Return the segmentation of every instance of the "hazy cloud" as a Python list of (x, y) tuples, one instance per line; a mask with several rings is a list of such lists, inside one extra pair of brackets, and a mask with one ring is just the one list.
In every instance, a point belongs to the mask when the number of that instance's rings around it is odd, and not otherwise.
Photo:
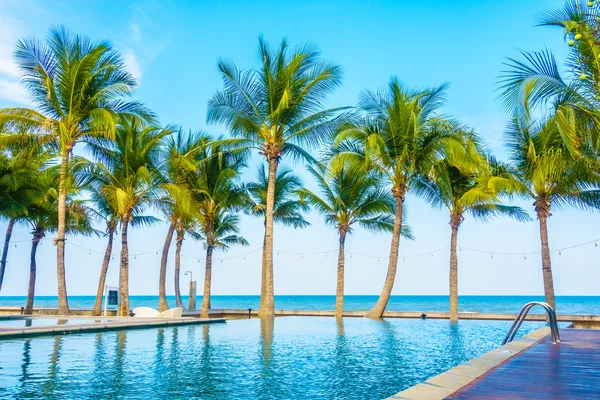
[(133, 76), (136, 80), (140, 81), (142, 76), (142, 72), (136, 56), (133, 51), (129, 50), (122, 51), (123, 60), (125, 64), (127, 69)]
[(10, 18), (6, 16), (0, 16), (0, 26), (2, 26), (2, 35), (0, 35), (0, 99), (23, 104), (29, 104), (27, 92), (25, 88), (20, 84), (18, 68), (14, 61), (13, 55), (15, 43), (23, 34), (18, 20)]

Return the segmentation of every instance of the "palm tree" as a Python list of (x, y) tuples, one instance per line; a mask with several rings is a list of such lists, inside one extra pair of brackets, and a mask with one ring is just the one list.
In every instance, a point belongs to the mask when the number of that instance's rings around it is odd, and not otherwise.
[[(278, 170), (275, 181), (273, 216), (274, 223), (279, 223), (296, 228), (304, 228), (310, 224), (303, 217), (302, 213), (308, 211), (309, 208), (307, 204), (300, 201), (298, 195), (298, 191), (303, 187), (302, 182), (298, 176), (294, 175), (292, 171), (286, 168)], [(268, 175), (266, 170), (264, 164), (260, 164), (258, 170), (256, 181), (247, 184), (248, 194), (248, 203), (245, 207), (245, 211), (249, 214), (263, 219), (266, 227), (266, 204), (268, 188)], [(261, 303), (260, 308), (263, 308), (263, 302), (265, 298), (264, 292), (261, 292)], [(263, 252), (265, 252), (266, 230), (263, 241)], [(266, 270), (263, 264), (262, 273), (263, 273), (262, 280), (266, 280), (264, 274)], [(263, 253), (263, 262), (265, 258)]]
[(465, 146), (470, 159), (460, 165), (446, 158), (442, 159), (435, 163), (427, 176), (418, 177), (413, 186), (414, 193), (419, 197), (423, 198), (437, 208), (446, 208), (450, 215), (451, 236), (450, 245), (449, 291), (450, 295), (450, 321), (458, 321), (458, 268), (457, 245), (459, 227), (464, 220), (465, 214), (469, 214), (478, 220), (485, 221), (495, 216), (506, 215), (521, 221), (531, 220), (526, 212), (519, 207), (502, 205), (498, 197), (498, 193), (485, 185), (479, 184), (483, 180), (490, 180), (496, 178), (504, 179), (507, 173), (502, 165), (490, 156), (487, 160), (475, 136), (469, 132), (465, 132)]
[(265, 213), (266, 217), (266, 235), (263, 265), (264, 270), (261, 291), (264, 295), (260, 312), (261, 317), (272, 317), (274, 313), (273, 256), (273, 213), (275, 201), (275, 182), (279, 162), (285, 154), (298, 158), (312, 159), (305, 149), (318, 145), (327, 140), (339, 121), (335, 116), (341, 109), (323, 109), (323, 103), (327, 95), (341, 83), (341, 70), (339, 66), (322, 61), (319, 53), (310, 45), (291, 51), (285, 39), (275, 51), (261, 37), (258, 42), (262, 66), (259, 70), (240, 70), (231, 62), (220, 60), (217, 65), (223, 76), (223, 90), (215, 94), (208, 103), (207, 121), (215, 123), (224, 123), (237, 139), (229, 142), (257, 150), (266, 160), (269, 166), (268, 190)]
[(446, 85), (422, 90), (412, 90), (402, 85), (396, 78), (391, 78), (387, 91), (381, 90), (376, 92), (366, 91), (361, 94), (359, 101), (359, 107), (367, 116), (366, 122), (346, 124), (340, 128), (335, 142), (337, 153), (368, 169), (372, 169), (389, 182), (395, 202), (395, 216), (387, 275), (382, 292), (376, 304), (365, 316), (371, 318), (381, 318), (389, 300), (395, 280), (402, 223), (402, 211), (405, 198), (416, 179), (426, 173), (442, 154), (450, 154), (462, 151), (462, 140), (455, 130), (448, 127), (454, 125), (439, 116), (437, 112), (444, 101)]
[(134, 226), (139, 223), (152, 223), (155, 219), (142, 216), (144, 211), (165, 196), (162, 192), (162, 182), (159, 167), (162, 153), (163, 138), (172, 133), (171, 129), (146, 124), (136, 118), (123, 118), (116, 131), (115, 140), (99, 139), (89, 143), (88, 149), (98, 161), (95, 167), (88, 170), (88, 176), (95, 191), (103, 193), (108, 204), (120, 221), (121, 233), (120, 283), (121, 301), (120, 315), (128, 315), (130, 310), (129, 301), (128, 267), (129, 263), (128, 240), (128, 229), (130, 225)]
[(247, 201), (245, 188), (238, 184), (239, 171), (244, 166), (245, 154), (225, 151), (218, 141), (209, 146), (205, 146), (200, 157), (202, 161), (192, 185), (192, 190), (199, 209), (198, 226), (200, 237), (206, 244), (206, 258), (204, 287), (201, 313), (201, 317), (208, 318), (210, 305), (212, 274), (212, 258), (214, 250), (218, 248), (226, 250), (231, 244), (248, 245), (247, 241), (239, 235), (239, 217), (233, 213), (240, 210)]
[(600, 66), (597, 56), (600, 52), (600, 32), (598, 8), (586, 6), (586, 2), (568, 0), (562, 8), (548, 10), (539, 20), (539, 25), (557, 27), (563, 31), (565, 40), (569, 43), (569, 51), (566, 63), (566, 73), (561, 73), (554, 56), (549, 50), (534, 52), (521, 51), (524, 60), (509, 59), (507, 64), (509, 68), (501, 77), (500, 98), (505, 109), (513, 114), (523, 106), (523, 99), (527, 98), (528, 106), (542, 113), (553, 110), (554, 117), (546, 121), (558, 124), (558, 128), (566, 135), (577, 137), (595, 150), (593, 157), (598, 158), (597, 152), (600, 145), (600, 86)]
[[(324, 216), (326, 224), (333, 226), (339, 233), (339, 243), (335, 316), (340, 319), (343, 313), (344, 291), (345, 243), (347, 234), (352, 233), (353, 225), (357, 224), (364, 228), (373, 232), (392, 232), (394, 225), (394, 200), (389, 190), (383, 188), (375, 175), (358, 173), (339, 157), (331, 163), (329, 171), (308, 166), (310, 172), (315, 179), (322, 195), (314, 193), (306, 188), (299, 191), (300, 198), (312, 206)], [(404, 234), (410, 236), (405, 226), (403, 230)]]
[(500, 193), (516, 187), (522, 195), (533, 200), (534, 207), (540, 227), (542, 267), (546, 302), (554, 308), (556, 307), (548, 235), (547, 221), (551, 214), (552, 206), (559, 208), (570, 206), (582, 209), (600, 209), (600, 194), (598, 177), (595, 171), (599, 170), (596, 162), (583, 154), (577, 137), (573, 137), (561, 129), (557, 119), (562, 118), (555, 114), (535, 120), (530, 114), (531, 107), (526, 96), (522, 109), (518, 110), (508, 126), (506, 144), (510, 153), (511, 165), (513, 173), (501, 179), (494, 177), (482, 183)]
[(184, 134), (181, 129), (177, 133), (166, 137), (165, 150), (167, 159), (164, 168), (164, 181), (163, 186), (166, 190), (167, 197), (164, 202), (164, 211), (169, 219), (170, 223), (162, 253), (159, 282), (159, 311), (168, 309), (166, 297), (166, 273), (168, 254), (174, 233), (177, 232), (176, 247), (175, 290), (177, 307), (182, 307), (179, 285), (180, 259), (181, 246), (188, 226), (198, 213), (190, 188), (190, 182), (195, 176), (199, 162), (198, 157), (202, 150), (210, 142), (210, 135), (200, 132)]
[[(58, 166), (53, 166), (38, 173), (36, 184), (41, 195), (37, 200), (28, 207), (28, 213), (18, 221), (27, 223), (31, 228), (33, 237), (30, 259), (30, 275), (27, 302), (23, 313), (31, 315), (33, 308), (37, 268), (36, 261), (37, 249), (41, 240), (45, 237), (46, 233), (56, 231), (58, 227), (58, 216), (56, 204), (58, 200), (58, 190), (60, 171)], [(91, 219), (91, 211), (79, 200), (73, 199), (81, 190), (72, 184), (71, 179), (69, 179), (66, 186), (68, 191), (66, 213), (67, 218), (66, 231), (72, 234), (81, 234), (90, 235), (95, 232), (90, 223)]]
[(114, 236), (118, 226), (119, 220), (117, 213), (112, 209), (104, 192), (92, 187), (91, 189), (91, 200), (94, 207), (94, 214), (101, 219), (102, 219), (105, 224), (105, 236), (108, 238), (106, 247), (100, 272), (96, 296), (92, 314), (94, 316), (99, 316), (101, 313), (102, 298), (104, 293), (109, 264), (111, 260)]
[(52, 156), (52, 152), (37, 146), (7, 146), (0, 154), (0, 219), (7, 219), (8, 221), (0, 264), (0, 291), (2, 286), (8, 254), (9, 246), (14, 226), (17, 220), (27, 215), (29, 206), (39, 199), (40, 195), (36, 182), (38, 172), (48, 161)]
[(151, 115), (139, 102), (126, 102), (123, 98), (131, 95), (136, 84), (134, 78), (126, 71), (119, 53), (107, 42), (93, 42), (87, 38), (71, 34), (63, 27), (53, 27), (45, 43), (32, 38), (17, 41), (15, 57), (21, 73), (22, 81), (28, 89), (36, 109), (20, 108), (8, 108), (0, 110), (0, 125), (17, 132), (35, 132), (53, 137), (58, 144), (61, 169), (60, 176), (58, 204), (58, 225), (56, 242), (59, 314), (69, 314), (64, 261), (64, 252), (66, 221), (66, 184), (69, 174), (68, 167), (69, 159), (77, 143), (93, 137), (114, 137), (118, 116), (122, 114), (150, 119)]

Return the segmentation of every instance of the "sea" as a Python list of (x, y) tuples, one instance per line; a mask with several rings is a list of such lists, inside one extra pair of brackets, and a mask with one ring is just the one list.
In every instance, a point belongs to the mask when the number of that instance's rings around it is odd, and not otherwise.
[[(499, 313), (517, 313), (524, 304), (530, 301), (544, 301), (543, 296), (459, 296), (459, 311), (464, 312)], [(392, 295), (386, 311), (431, 312), (449, 312), (449, 296), (435, 295)], [(275, 300), (275, 309), (290, 310), (335, 310), (335, 295), (276, 295)], [(600, 296), (556, 296), (557, 312), (561, 314), (587, 314), (600, 315)], [(259, 309), (259, 295), (216, 295), (211, 298), (211, 309)], [(368, 310), (376, 303), (378, 296), (372, 295), (346, 295), (344, 302), (344, 309), (350, 311)], [(69, 296), (68, 301), (71, 309), (91, 309), (95, 301), (95, 296)], [(143, 306), (158, 308), (158, 296), (130, 296), (131, 308)], [(0, 296), (0, 307), (7, 306), (23, 307), (26, 303), (26, 296)], [(56, 296), (35, 296), (34, 307), (57, 307), (58, 301)], [(175, 307), (175, 296), (166, 296), (170, 307)], [(187, 306), (188, 300), (186, 296), (182, 296), (183, 303)], [(201, 297), (197, 297), (198, 308), (201, 303)]]

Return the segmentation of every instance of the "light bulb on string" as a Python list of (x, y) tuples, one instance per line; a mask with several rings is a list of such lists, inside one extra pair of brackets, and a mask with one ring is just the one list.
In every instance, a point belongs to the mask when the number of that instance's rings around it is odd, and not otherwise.
[(524, 256), (524, 260), (526, 260), (527, 259), (525, 254)]
[(490, 253), (490, 258), (493, 259), (493, 255), (494, 254)]

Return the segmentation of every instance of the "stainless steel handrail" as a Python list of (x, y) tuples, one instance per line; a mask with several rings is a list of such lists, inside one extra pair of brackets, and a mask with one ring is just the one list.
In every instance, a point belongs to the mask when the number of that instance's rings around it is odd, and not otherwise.
[(552, 337), (553, 343), (556, 344), (560, 343), (560, 337), (557, 322), (556, 314), (553, 308), (548, 304), (544, 302), (529, 302), (523, 306), (506, 336), (503, 341), (502, 345), (509, 343), (513, 340), (516, 334), (526, 317), (528, 313), (534, 306), (538, 305), (544, 308), (548, 316), (548, 321), (550, 326)]

